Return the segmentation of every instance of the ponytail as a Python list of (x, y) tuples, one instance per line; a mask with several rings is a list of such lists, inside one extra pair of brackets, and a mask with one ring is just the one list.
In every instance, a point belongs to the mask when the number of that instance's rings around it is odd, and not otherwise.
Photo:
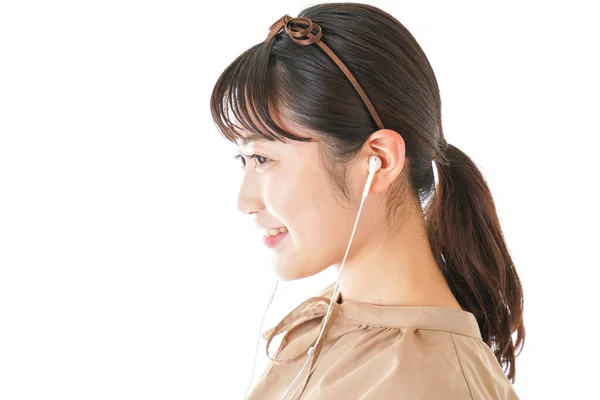
[[(433, 251), (450, 288), (463, 309), (473, 314), (476, 318), (484, 341), (493, 351), (501, 366), (505, 365), (509, 380), (514, 383), (515, 377), (515, 349), (522, 349), (525, 337), (525, 330), (523, 322), (523, 296), (521, 283), (505, 242), (491, 193), (481, 173), (471, 159), (459, 149), (449, 144), (438, 167), (438, 186), (425, 211), (428, 234)], [(515, 345), (511, 335), (515, 330), (517, 334)]]

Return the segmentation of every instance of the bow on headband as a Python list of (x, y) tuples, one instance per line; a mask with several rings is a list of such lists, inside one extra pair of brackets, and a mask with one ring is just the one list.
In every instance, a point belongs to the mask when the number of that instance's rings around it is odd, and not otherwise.
[[(303, 45), (308, 45), (315, 43), (325, 51), (345, 74), (356, 90), (365, 104), (379, 129), (384, 129), (382, 122), (368, 97), (353, 75), (345, 65), (325, 43), (321, 40), (322, 36), (322, 31), (320, 26), (316, 23), (305, 17), (292, 17), (286, 14), (270, 26), (268, 35), (264, 42), (269, 42), (283, 28), (293, 42)], [(307, 39), (298, 39), (302, 37), (307, 37)], [(316, 35), (312, 33), (316, 30)]]
[[(283, 28), (284, 28), (286, 32), (294, 42), (303, 45), (309, 45), (318, 41), (321, 39), (322, 35), (321, 27), (309, 19), (304, 17), (299, 17), (293, 18), (286, 14), (269, 27), (269, 34), (265, 40), (266, 43)], [(309, 39), (300, 40), (296, 38), (307, 36)], [(313, 29), (318, 31), (316, 35), (312, 35)], [(302, 28), (303, 25), (307, 27)]]

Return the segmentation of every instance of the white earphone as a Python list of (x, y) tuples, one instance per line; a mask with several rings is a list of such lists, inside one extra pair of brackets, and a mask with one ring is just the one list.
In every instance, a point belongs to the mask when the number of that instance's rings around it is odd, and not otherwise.
[(381, 167), (382, 163), (380, 158), (376, 155), (371, 155), (369, 158), (369, 164), (367, 181), (364, 188), (362, 196), (363, 198), (367, 197), (369, 191), (375, 174)]
[[(364, 202), (368, 194), (376, 172), (381, 168), (382, 164), (381, 159), (376, 155), (371, 155), (369, 158), (368, 175), (366, 183), (362, 194), (362, 198), (358, 213), (346, 252), (341, 266), (328, 309), (321, 324), (321, 329), (314, 345), (310, 347), (307, 352), (308, 356), (304, 365), (290, 385), (282, 397), (283, 400), (288, 394), (290, 390), (294, 385), (305, 369), (314, 353), (315, 349), (319, 343), (325, 327), (329, 319), (333, 303), (337, 297), (340, 277), (353, 239)], [(259, 334), (259, 343), (260, 341), (260, 335), (262, 332), (262, 327), (266, 314), (275, 294), (279, 280), (277, 280), (272, 293), (263, 317)], [(250, 385), (246, 393), (245, 399), (247, 398), (254, 376), (254, 368), (253, 366), (252, 376), (250, 380)], [(255, 356), (254, 367), (256, 362), (256, 355), (258, 351), (258, 342)]]

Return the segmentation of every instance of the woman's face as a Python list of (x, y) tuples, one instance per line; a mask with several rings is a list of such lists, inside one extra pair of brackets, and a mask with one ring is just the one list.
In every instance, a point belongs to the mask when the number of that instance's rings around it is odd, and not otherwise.
[[(238, 141), (238, 149), (241, 155), (257, 154), (255, 158), (243, 160), (245, 167), (238, 199), (238, 207), (242, 213), (254, 214), (258, 228), (274, 228), (285, 227), (288, 231), (272, 249), (274, 253), (274, 267), (280, 280), (292, 280), (311, 276), (342, 260), (351, 234), (367, 174), (367, 165), (348, 165), (346, 183), (354, 204), (349, 203), (336, 189), (320, 162), (318, 143), (293, 141), (288, 144), (277, 142), (257, 141), (244, 144)], [(370, 224), (364, 210), (348, 257), (360, 250), (361, 239), (369, 232)], [(299, 136), (308, 137), (308, 135), (279, 120), (279, 125)]]

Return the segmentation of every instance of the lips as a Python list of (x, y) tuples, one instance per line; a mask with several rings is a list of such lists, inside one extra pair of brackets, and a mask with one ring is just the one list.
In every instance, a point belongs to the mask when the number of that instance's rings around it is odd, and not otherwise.
[(272, 235), (264, 236), (264, 242), (268, 247), (273, 248), (277, 246), (284, 238), (288, 236), (289, 233), (286, 229), (284, 232), (280, 232), (280, 233), (276, 235)]

